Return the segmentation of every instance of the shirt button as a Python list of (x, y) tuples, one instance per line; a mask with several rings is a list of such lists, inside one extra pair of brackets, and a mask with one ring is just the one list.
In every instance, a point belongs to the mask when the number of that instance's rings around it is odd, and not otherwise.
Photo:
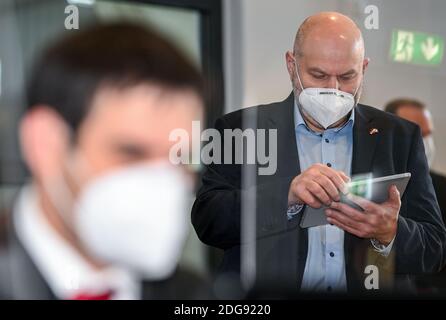
[(329, 143), (329, 139), (325, 139), (325, 142), (328, 143)]
[(332, 164), (331, 163), (327, 163), (328, 168), (329, 167), (332, 167)]
[(331, 252), (329, 253), (330, 257), (334, 257), (335, 253), (334, 255), (334, 252)]

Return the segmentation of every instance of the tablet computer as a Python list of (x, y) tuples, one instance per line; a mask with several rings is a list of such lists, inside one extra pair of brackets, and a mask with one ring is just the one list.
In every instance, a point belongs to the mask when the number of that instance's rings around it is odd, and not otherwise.
[[(388, 190), (391, 185), (395, 185), (399, 191), (401, 196), (403, 195), (411, 176), (410, 172), (376, 178), (364, 178), (364, 176), (353, 178), (351, 182), (347, 184), (349, 193), (362, 197), (379, 204), (385, 202), (388, 198)], [(313, 208), (307, 205), (304, 210), (300, 225), (303, 228), (318, 226), (327, 224), (326, 216), (325, 212), (326, 206), (322, 206), (321, 208)], [(351, 200), (349, 200), (347, 195), (341, 195), (341, 202), (345, 203), (358, 210), (363, 211), (363, 209)]]

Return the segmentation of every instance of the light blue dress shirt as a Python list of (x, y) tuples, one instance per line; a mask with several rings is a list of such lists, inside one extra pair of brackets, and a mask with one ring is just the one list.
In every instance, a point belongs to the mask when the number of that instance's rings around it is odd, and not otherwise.
[[(308, 251), (301, 288), (302, 290), (319, 291), (346, 291), (346, 281), (344, 251), (344, 231), (336, 226), (328, 224), (323, 226), (311, 227), (308, 230)], [(304, 121), (297, 105), (296, 104), (294, 113), (295, 121), (295, 130), (300, 166), (302, 172), (315, 163), (320, 163), (325, 164), (334, 169), (343, 171), (347, 176), (351, 176), (351, 169), (353, 145), (354, 108), (349, 119), (342, 127), (325, 130), (323, 133), (318, 133), (311, 130)]]

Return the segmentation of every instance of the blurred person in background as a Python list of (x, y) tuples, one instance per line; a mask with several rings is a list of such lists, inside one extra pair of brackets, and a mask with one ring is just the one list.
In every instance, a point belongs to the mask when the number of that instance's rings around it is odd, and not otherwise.
[(400, 117), (415, 123), (420, 127), (423, 139), (425, 152), (430, 170), (430, 174), (444, 222), (446, 222), (446, 177), (443, 175), (432, 170), (432, 166), (435, 155), (435, 146), (433, 138), (434, 125), (430, 111), (427, 109), (423, 103), (414, 99), (396, 99), (386, 104), (385, 111), (395, 114)]
[(196, 289), (196, 277), (175, 272), (188, 228), (187, 214), (193, 180), (183, 167), (173, 165), (168, 161), (170, 147), (169, 134), (173, 129), (182, 128), (190, 132), (193, 120), (201, 120), (203, 115), (202, 80), (198, 72), (174, 47), (154, 33), (136, 25), (121, 23), (93, 27), (72, 33), (49, 47), (35, 66), (28, 90), (28, 108), (22, 118), (19, 131), (23, 156), (32, 176), (29, 183), (20, 191), (11, 214), (7, 252), (3, 258), (8, 260), (9, 283), (0, 283), (7, 298), (18, 299), (143, 299), (198, 298), (202, 291)]

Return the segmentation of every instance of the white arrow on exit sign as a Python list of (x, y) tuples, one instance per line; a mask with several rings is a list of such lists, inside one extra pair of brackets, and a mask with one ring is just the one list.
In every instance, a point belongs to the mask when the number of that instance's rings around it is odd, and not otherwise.
[(439, 43), (435, 44), (434, 40), (432, 37), (428, 37), (425, 42), (424, 41), (421, 45), (421, 49), (425, 58), (429, 61), (436, 56), (439, 51)]

